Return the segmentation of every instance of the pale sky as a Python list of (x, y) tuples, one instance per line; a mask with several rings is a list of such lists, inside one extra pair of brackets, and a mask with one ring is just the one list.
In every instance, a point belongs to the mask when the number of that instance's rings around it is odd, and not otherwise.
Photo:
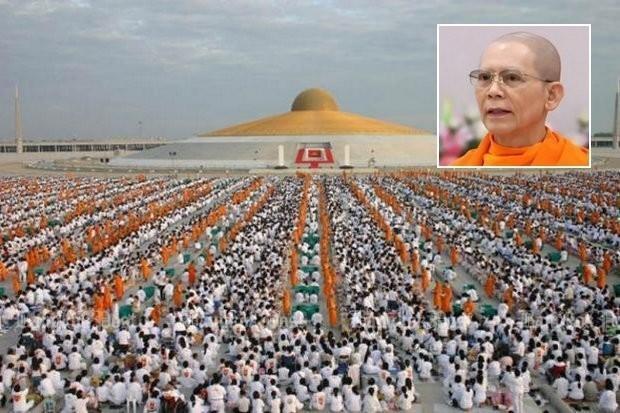
[(452, 1), (368, 0), (327, 1), (151, 0), (0, 0), (0, 139), (7, 140), (14, 136), (13, 107), (14, 86), (20, 84), (24, 137), (53, 139), (137, 136), (142, 121), (142, 135), (182, 138), (271, 114), (287, 112), (295, 96), (306, 87), (322, 87), (330, 90), (343, 110), (436, 131), (436, 23), (592, 23), (592, 133), (612, 130), (614, 100), (620, 68), (620, 31), (616, 27), (620, 14), (616, 0), (579, 1), (567, 0), (557, 6), (539, 5), (539, 1), (469, 1), (459, 5)]

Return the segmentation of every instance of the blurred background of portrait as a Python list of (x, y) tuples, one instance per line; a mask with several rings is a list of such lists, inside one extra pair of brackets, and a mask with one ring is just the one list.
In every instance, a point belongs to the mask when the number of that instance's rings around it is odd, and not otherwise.
[(520, 31), (530, 32), (543, 36), (553, 43), (560, 55), (562, 64), (561, 80), (565, 89), (565, 95), (558, 108), (548, 114), (547, 125), (571, 139), (578, 145), (589, 148), (589, 113), (590, 61), (589, 26), (447, 26), (439, 25), (438, 30), (438, 129), (439, 166), (446, 166), (469, 150), (477, 147), (487, 131), (481, 121), (473, 87), (470, 82), (468, 76), (471, 71), (478, 68), (483, 51), (495, 39), (505, 34)]

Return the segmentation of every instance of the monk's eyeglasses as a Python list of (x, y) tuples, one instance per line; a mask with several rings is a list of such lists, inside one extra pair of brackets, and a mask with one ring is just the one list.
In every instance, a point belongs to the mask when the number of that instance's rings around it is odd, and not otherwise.
[(520, 86), (526, 82), (528, 77), (537, 80), (547, 83), (555, 82), (551, 80), (544, 79), (512, 69), (507, 69), (498, 73), (484, 70), (473, 70), (469, 75), (470, 83), (477, 88), (487, 88), (496, 80), (500, 83), (508, 87), (512, 88)]

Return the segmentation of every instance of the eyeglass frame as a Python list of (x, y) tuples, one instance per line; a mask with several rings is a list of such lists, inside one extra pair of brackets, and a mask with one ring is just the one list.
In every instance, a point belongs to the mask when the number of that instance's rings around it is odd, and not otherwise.
[[(552, 83), (557, 81), (547, 79), (543, 79), (527, 73), (522, 72), (516, 69), (506, 69), (499, 72), (488, 71), (480, 69), (474, 69), (469, 74), (470, 83), (475, 87), (481, 89), (489, 87), (495, 82), (502, 84), (510, 88), (514, 88), (519, 86), (510, 86), (506, 83), (505, 83), (503, 78), (502, 73), (511, 72), (516, 73), (524, 77), (530, 77), (537, 80), (547, 83)], [(473, 74), (479, 74), (481, 73), (489, 73), (493, 76), (488, 85), (483, 86), (475, 85), (474, 80), (478, 81), (479, 79)]]

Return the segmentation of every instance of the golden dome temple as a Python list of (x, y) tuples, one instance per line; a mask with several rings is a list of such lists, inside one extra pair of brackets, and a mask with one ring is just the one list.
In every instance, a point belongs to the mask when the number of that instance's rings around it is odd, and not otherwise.
[(198, 135), (184, 140), (111, 160), (112, 165), (136, 168), (170, 168), (177, 169), (190, 168), (238, 170), (247, 170), (315, 168), (320, 169), (358, 168), (436, 166), (436, 140), (434, 134), (417, 128), (341, 111), (336, 99), (326, 89), (312, 88), (303, 91), (295, 97), (289, 111), (245, 122)]
[(335, 100), (329, 92), (323, 89), (313, 88), (304, 91), (297, 95), (292, 104), (290, 112), (280, 114), (247, 122), (199, 135), (200, 136), (270, 136), (293, 135), (366, 135), (371, 134), (394, 135), (426, 135), (428, 132), (397, 124), (361, 116), (353, 113), (341, 112)]

